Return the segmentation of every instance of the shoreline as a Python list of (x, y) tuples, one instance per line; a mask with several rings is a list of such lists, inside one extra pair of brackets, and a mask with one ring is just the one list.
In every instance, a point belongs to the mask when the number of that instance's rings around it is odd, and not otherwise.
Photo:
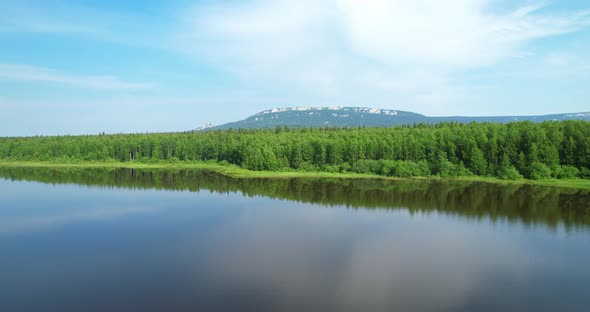
[(193, 169), (198, 170), (209, 170), (228, 177), (235, 178), (264, 178), (275, 179), (298, 178), (367, 179), (398, 181), (417, 180), (440, 181), (450, 181), (479, 182), (499, 184), (538, 185), (552, 187), (569, 188), (586, 190), (590, 190), (590, 180), (577, 178), (578, 179), (557, 179), (535, 180), (524, 179), (516, 180), (503, 180), (494, 177), (480, 176), (470, 176), (450, 178), (444, 178), (432, 176), (426, 177), (395, 177), (381, 176), (372, 174), (350, 173), (335, 173), (316, 171), (307, 172), (295, 171), (253, 171), (241, 168), (235, 165), (223, 165), (211, 162), (193, 162), (189, 163), (177, 162), (144, 163), (138, 162), (86, 162), (70, 163), (50, 162), (16, 161), (0, 161), (0, 167), (17, 168), (97, 168), (114, 169), (121, 168), (138, 169), (171, 170)]

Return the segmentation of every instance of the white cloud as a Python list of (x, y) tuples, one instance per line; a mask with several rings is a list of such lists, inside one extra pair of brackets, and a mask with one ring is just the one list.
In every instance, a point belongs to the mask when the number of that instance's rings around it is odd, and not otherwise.
[[(232, 87), (223, 97), (233, 97), (233, 105), (245, 107), (240, 116), (259, 109), (293, 105), (357, 105), (410, 110), (428, 114), (481, 114), (482, 106), (489, 105), (492, 97), (477, 94), (482, 82), (498, 86), (505, 82), (496, 75), (506, 75), (505, 69), (514, 70), (513, 63), (529, 82), (536, 74), (530, 69), (544, 66), (543, 56), (550, 52), (529, 44), (538, 39), (577, 31), (590, 25), (590, 10), (554, 10), (550, 2), (491, 0), (299, 0), (249, 0), (228, 2), (204, 1), (178, 12), (173, 8), (155, 13), (146, 11), (120, 11), (73, 5), (51, 5), (15, 0), (0, 9), (0, 32), (34, 32), (49, 36), (59, 35), (76, 40), (80, 38), (166, 51), (166, 57), (180, 55), (194, 61), (205, 75), (214, 72), (210, 79)], [(141, 90), (154, 87), (153, 83), (127, 82), (112, 76), (87, 76), (62, 72), (52, 69), (14, 64), (0, 64), (0, 79), (35, 80), (103, 90)], [(255, 96), (275, 101), (243, 103), (240, 92), (252, 92)], [(568, 62), (559, 72), (580, 72), (588, 67), (579, 68)], [(188, 96), (212, 96), (199, 90)], [(573, 50), (586, 49), (587, 42), (583, 42)], [(179, 92), (174, 85), (168, 85), (173, 95)], [(545, 87), (546, 94), (561, 92)], [(472, 74), (487, 78), (469, 80)], [(158, 80), (158, 64), (153, 69)], [(228, 75), (218, 75), (217, 69)]]
[(590, 25), (590, 11), (574, 11), (567, 13), (547, 13), (544, 4), (521, 2), (518, 8), (500, 10), (494, 6), (498, 0), (381, 0), (271, 1), (262, 0), (239, 4), (198, 6), (184, 17), (188, 24), (179, 33), (180, 49), (198, 58), (212, 61), (222, 68), (242, 78), (245, 83), (266, 83), (280, 89), (292, 87), (330, 97), (346, 97), (352, 94), (378, 92), (390, 95), (409, 94), (421, 101), (440, 102), (442, 98), (453, 98), (460, 95), (462, 88), (453, 82), (455, 75), (466, 71), (488, 67), (505, 61), (530, 55), (527, 44), (537, 39), (572, 32)]
[(155, 83), (139, 83), (122, 81), (116, 77), (110, 76), (79, 75), (66, 73), (53, 69), (41, 67), (19, 64), (6, 64), (0, 63), (0, 79), (23, 81), (35, 81), (62, 84), (77, 87), (89, 88), (101, 90), (136, 90), (149, 89), (155, 87)]
[(528, 4), (504, 13), (495, 13), (490, 9), (494, 1), (486, 0), (451, 0), (447, 1), (429, 0), (378, 0), (360, 1), (352, 0), (300, 1), (257, 1), (248, 6), (223, 6), (205, 9), (198, 7), (189, 16), (194, 31), (211, 36), (219, 44), (229, 49), (232, 56), (239, 56), (250, 61), (264, 61), (263, 65), (292, 60), (318, 52), (324, 56), (349, 50), (390, 65), (402, 62), (413, 62), (423, 64), (473, 67), (494, 63), (515, 55), (522, 46), (531, 40), (543, 37), (571, 32), (590, 25), (590, 11), (579, 11), (559, 15), (540, 14), (543, 4)]
[(383, 0), (367, 1), (342, 0), (338, 2), (353, 44), (361, 52), (387, 63), (406, 62), (443, 66), (475, 67), (492, 64), (517, 55), (521, 47), (531, 40), (547, 36), (571, 32), (590, 23), (590, 15), (586, 12), (575, 12), (569, 15), (561, 16), (537, 13), (542, 7), (538, 5), (528, 5), (506, 13), (501, 14), (490, 12), (490, 0), (416, 1), (387, 1)]

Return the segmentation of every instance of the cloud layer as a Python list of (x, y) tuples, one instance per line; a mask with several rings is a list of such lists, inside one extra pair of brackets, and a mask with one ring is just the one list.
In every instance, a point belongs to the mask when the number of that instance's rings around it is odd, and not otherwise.
[(152, 88), (156, 85), (153, 83), (138, 83), (122, 81), (116, 77), (110, 76), (77, 75), (75, 74), (64, 73), (54, 69), (20, 64), (4, 64), (0, 63), (0, 79), (5, 79), (19, 81), (45, 82), (68, 85), (74, 87), (79, 87), (96, 89), (101, 90), (139, 90)]
[[(475, 67), (493, 64), (504, 59), (521, 55), (523, 46), (535, 39), (571, 32), (590, 25), (590, 10), (565, 13), (543, 13), (543, 5), (530, 3), (513, 9), (493, 10), (493, 4), (499, 1), (481, 0), (451, 0), (447, 1), (427, 0), (371, 0), (367, 1), (345, 0), (312, 1), (306, 0), (295, 2), (282, 0), (274, 1), (261, 0), (243, 6), (223, 5), (212, 7), (199, 6), (186, 17), (192, 24), (194, 33), (214, 39), (212, 44), (226, 51), (225, 55), (242, 58), (243, 63), (258, 62), (269, 65), (289, 61), (314, 59), (314, 55), (333, 57), (335, 53), (361, 55), (383, 64), (394, 65), (405, 63), (444, 66)], [(204, 42), (195, 42), (201, 46)]]
[(528, 45), (535, 40), (576, 31), (590, 25), (590, 11), (572, 11), (563, 13), (546, 13), (544, 4), (521, 1), (521, 7), (501, 8), (499, 1), (483, 0), (376, 0), (366, 1), (344, 0), (310, 1), (262, 0), (240, 5), (228, 4), (196, 7), (185, 16), (188, 26), (179, 38), (181, 48), (200, 58), (206, 58), (248, 82), (255, 80), (275, 85), (301, 87), (329, 97), (346, 96), (355, 92), (366, 94), (375, 91), (410, 95), (416, 100), (441, 101), (459, 94), (455, 79), (457, 74), (489, 67), (531, 55)]
[[(269, 0), (119, 3), (114, 6), (106, 2), (81, 3), (67, 0), (52, 2), (7, 0), (0, 4), (0, 87), (1, 94), (0, 134), (79, 133), (102, 131), (176, 130), (193, 128), (201, 124), (230, 122), (268, 108), (292, 106), (366, 106), (413, 111), (429, 115), (491, 115), (544, 114), (587, 110), (587, 86), (590, 81), (590, 3), (550, 0), (321, 0)], [(134, 122), (122, 121), (116, 111), (133, 106)], [(70, 118), (59, 113), (49, 124), (46, 117), (67, 106)], [(39, 119), (30, 118), (30, 112), (35, 112)], [(90, 116), (82, 122), (78, 115)]]

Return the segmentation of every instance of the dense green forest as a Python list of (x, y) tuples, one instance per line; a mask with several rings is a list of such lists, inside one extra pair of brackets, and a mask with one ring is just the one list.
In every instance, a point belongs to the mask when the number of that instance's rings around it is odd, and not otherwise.
[(529, 179), (590, 177), (590, 121), (557, 121), (544, 123), (521, 122), (504, 124), (482, 123), (445, 123), (434, 125), (425, 124), (387, 128), (334, 128), (318, 129), (314, 128), (294, 129), (279, 127), (273, 130), (233, 130), (187, 133), (152, 134), (121, 134), (113, 135), (0, 138), (0, 161), (55, 161), (66, 162), (89, 161), (149, 162), (162, 161), (213, 161), (232, 164), (251, 170), (287, 170), (372, 173), (380, 175), (405, 177), (433, 175), (447, 177), (476, 175), (481, 176), (493, 176), (505, 179), (518, 179), (524, 177)]

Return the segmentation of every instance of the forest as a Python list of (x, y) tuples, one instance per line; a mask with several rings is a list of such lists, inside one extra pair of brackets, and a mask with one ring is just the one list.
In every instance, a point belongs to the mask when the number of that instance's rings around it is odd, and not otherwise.
[(444, 123), (433, 125), (422, 124), (384, 128), (299, 128), (277, 127), (271, 130), (253, 130), (239, 129), (178, 133), (130, 134), (107, 134), (80, 136), (49, 136), (0, 138), (0, 161), (71, 162), (197, 162), (210, 161), (225, 164), (233, 164), (249, 170), (346, 172), (363, 173), (400, 177), (427, 176), (453, 177), (464, 176), (487, 176), (505, 179), (590, 178), (590, 121), (517, 122), (504, 124), (486, 123)]

